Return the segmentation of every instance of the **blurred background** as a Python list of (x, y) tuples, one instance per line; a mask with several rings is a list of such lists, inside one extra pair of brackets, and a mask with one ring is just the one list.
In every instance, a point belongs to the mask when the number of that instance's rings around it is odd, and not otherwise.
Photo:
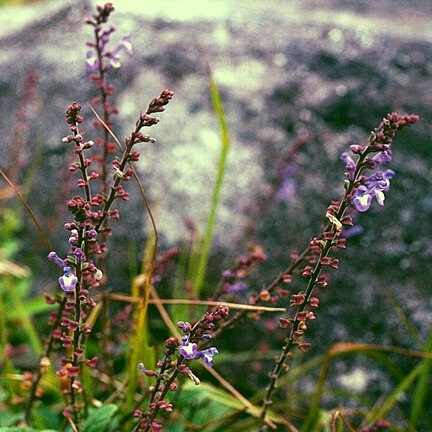
[[(152, 134), (158, 143), (147, 147), (138, 167), (155, 211), (162, 240), (161, 249), (183, 244), (188, 234), (187, 221), (203, 232), (219, 154), (219, 127), (211, 105), (207, 66), (211, 68), (222, 95), (232, 141), (208, 277), (208, 293), (224, 269), (253, 242), (261, 245), (270, 259), (256, 271), (250, 290), (257, 292), (287, 265), (292, 250), (301, 250), (321, 228), (328, 203), (342, 195), (344, 167), (338, 157), (353, 143), (363, 144), (387, 112), (418, 113), (422, 121), (397, 136), (391, 168), (396, 172), (384, 208), (377, 205), (354, 219), (359, 232), (348, 240), (348, 248), (339, 254), (341, 264), (328, 289), (322, 291), (319, 315), (309, 332), (313, 345), (310, 356), (326, 351), (334, 342), (353, 341), (420, 349), (431, 327), (432, 227), (431, 147), (432, 5), (429, 1), (373, 0), (284, 1), (276, 0), (239, 2), (224, 0), (203, 1), (163, 0), (156, 2), (119, 0), (111, 22), (117, 27), (117, 38), (130, 33), (135, 53), (124, 58), (122, 68), (112, 76), (120, 109), (115, 131), (120, 138), (130, 132), (140, 110), (165, 87), (175, 90), (175, 97)], [(66, 253), (67, 232), (61, 228), (68, 219), (66, 204), (73, 181), (65, 168), (71, 159), (60, 139), (69, 132), (63, 118), (66, 108), (74, 99), (83, 105), (96, 93), (84, 69), (86, 42), (92, 35), (82, 22), (95, 8), (91, 1), (2, 1), (0, 12), (0, 95), (1, 167), (26, 196), (41, 225), (47, 229), (56, 251)], [(14, 259), (32, 272), (32, 293), (54, 288), (56, 276), (47, 261), (43, 242), (9, 186), (1, 181), (2, 242), (15, 238)], [(122, 219), (114, 229), (110, 280), (116, 291), (128, 291), (129, 281), (138, 270), (149, 221), (138, 193), (131, 183), (131, 202), (121, 206)], [(333, 382), (340, 387), (358, 385), (360, 390), (375, 396), (392, 387), (392, 377), (360, 356), (335, 363)], [(250, 321), (220, 342), (233, 352), (257, 349), (264, 353), (280, 346), (284, 333), (276, 329), (278, 318), (268, 317), (267, 325)], [(266, 366), (247, 384), (239, 373), (237, 385), (244, 392), (266, 378)], [(396, 378), (412, 367), (416, 360), (394, 357)], [(332, 406), (347, 398), (337, 392), (328, 392), (327, 403)], [(170, 296), (170, 280), (161, 285), (162, 294)], [(90, 140), (92, 114), (85, 108)], [(265, 338), (272, 328), (275, 341)]]

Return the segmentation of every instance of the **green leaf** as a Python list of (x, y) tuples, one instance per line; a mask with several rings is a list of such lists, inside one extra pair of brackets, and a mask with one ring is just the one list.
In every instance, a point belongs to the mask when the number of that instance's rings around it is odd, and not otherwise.
[(0, 430), (5, 429), (5, 426), (13, 424), (17, 421), (18, 421), (22, 418), (21, 414), (13, 413), (6, 411), (2, 411), (4, 412), (0, 412)]
[[(22, 304), (26, 311), (28, 315), (34, 315), (49, 311), (50, 311), (56, 308), (56, 305), (51, 305), (46, 303), (45, 299), (42, 297), (33, 298), (28, 300), (23, 301)], [(7, 312), (7, 319), (12, 320), (16, 319), (21, 318), (20, 311), (13, 308)]]
[(38, 355), (42, 354), (43, 348), (36, 326), (33, 324), (31, 316), (25, 307), (23, 299), (30, 287), (29, 279), (19, 280), (15, 278), (8, 277), (4, 277), (2, 281), (6, 290), (11, 310), (15, 310), (19, 314), (22, 325), (29, 339), (29, 341), (35, 353)]
[(84, 427), (85, 432), (103, 432), (107, 431), (112, 418), (118, 408), (115, 404), (110, 404), (101, 407), (92, 411), (89, 416), (85, 422)]
[(382, 403), (380, 407), (375, 411), (371, 411), (366, 418), (366, 423), (371, 423), (376, 421), (381, 418), (385, 418), (390, 410), (396, 405), (402, 394), (408, 390), (419, 375), (423, 372), (425, 361), (422, 361), (410, 372), (386, 398)]
[[(135, 332), (133, 332), (129, 341), (131, 351), (129, 359), (128, 374), (129, 381), (128, 386), (126, 403), (128, 409), (132, 409), (135, 404), (135, 394), (138, 382), (138, 364), (143, 362), (146, 368), (150, 369), (154, 369), (156, 364), (156, 353), (155, 348), (150, 345), (147, 313), (148, 309), (148, 300), (150, 295), (150, 291), (145, 274), (142, 274), (135, 277), (132, 283), (132, 297), (143, 297), (143, 301), (138, 304), (137, 312), (134, 316), (136, 323)], [(142, 283), (144, 286), (144, 293), (142, 293), (140, 287)]]
[[(198, 387), (191, 382), (187, 381), (184, 385), (181, 393), (177, 394), (176, 407), (181, 410), (183, 416), (190, 422), (205, 428), (206, 432), (217, 430), (224, 418), (228, 417), (236, 412), (245, 412), (251, 415), (251, 420), (255, 421), (258, 416), (260, 411), (258, 407), (254, 406), (246, 407), (244, 403), (225, 390), (216, 387), (211, 384), (202, 382)], [(269, 409), (268, 418), (274, 422), (279, 423), (283, 423), (284, 419)], [(237, 429), (241, 431), (247, 429)], [(253, 430), (256, 430), (256, 423), (255, 426)]]

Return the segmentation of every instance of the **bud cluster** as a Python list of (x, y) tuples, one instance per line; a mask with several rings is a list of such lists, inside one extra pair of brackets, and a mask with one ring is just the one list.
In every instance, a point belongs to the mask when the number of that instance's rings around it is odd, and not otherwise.
[(184, 361), (202, 358), (207, 366), (211, 367), (213, 363), (213, 358), (219, 351), (214, 347), (199, 350), (199, 344), (208, 342), (211, 338), (210, 332), (217, 328), (220, 323), (228, 317), (229, 311), (228, 307), (222, 306), (217, 306), (206, 312), (200, 320), (193, 326), (189, 323), (181, 321), (177, 323), (177, 327), (183, 332), (181, 340), (175, 337), (169, 337), (165, 342), (164, 359), (157, 362), (157, 371), (147, 370), (141, 362), (138, 366), (139, 370), (147, 376), (156, 378), (155, 384), (149, 388), (150, 396), (147, 412), (137, 408), (133, 415), (138, 421), (133, 431), (147, 432), (161, 429), (163, 425), (155, 420), (159, 410), (172, 411), (172, 404), (165, 400), (167, 393), (177, 389), (176, 380), (179, 374), (185, 375), (198, 385), (201, 381)]

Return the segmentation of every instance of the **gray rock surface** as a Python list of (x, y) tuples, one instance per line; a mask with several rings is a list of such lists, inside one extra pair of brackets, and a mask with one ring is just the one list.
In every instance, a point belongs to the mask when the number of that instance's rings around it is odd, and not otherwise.
[[(382, 14), (387, 13), (386, 2), (374, 2), (374, 8), (367, 8), (367, 2), (325, 2), (326, 6), (317, 6), (315, 2), (251, 1), (241, 5), (233, 1), (196, 2), (158, 2), (152, 7), (140, 8), (135, 1), (122, 0), (116, 7), (119, 11), (112, 16), (120, 35), (126, 32), (133, 36), (135, 55), (125, 63), (118, 77), (118, 98), (123, 109), (119, 135), (126, 134), (139, 109), (163, 87), (168, 86), (176, 90), (176, 97), (155, 134), (160, 144), (155, 148), (149, 148), (140, 167), (149, 180), (150, 193), (158, 208), (159, 228), (170, 243), (183, 237), (181, 218), (191, 216), (202, 228), (208, 209), (208, 198), (216, 168), (219, 148), (217, 124), (209, 103), (209, 88), (205, 70), (207, 62), (211, 67), (224, 97), (232, 139), (232, 149), (217, 234), (220, 243), (239, 238), (247, 223), (246, 209), (266, 188), (265, 165), (271, 162), (266, 156), (288, 145), (293, 138), (322, 117), (329, 123), (342, 122), (345, 129), (333, 136), (325, 147), (326, 154), (334, 161), (347, 142), (346, 127), (372, 128), (386, 110), (401, 107), (410, 94), (405, 70), (421, 65), (428, 74), (432, 66), (421, 52), (409, 53), (408, 41), (432, 38), (421, 9), (401, 10), (391, 19), (382, 19)], [(60, 152), (59, 138), (65, 133), (61, 119), (65, 106), (72, 100), (87, 101), (90, 87), (83, 72), (84, 43), (91, 33), (81, 22), (91, 9), (66, 2), (47, 2), (32, 7), (4, 9), (0, 21), (2, 32), (2, 81), (4, 89), (2, 101), (2, 131), (12, 122), (14, 101), (27, 72), (35, 69), (39, 75), (39, 87), (43, 104), (45, 143), (50, 148)], [(356, 119), (358, 109), (348, 110), (361, 97), (375, 101), (368, 113)], [(382, 94), (378, 86), (390, 81), (398, 94)], [(387, 64), (393, 60), (398, 63), (392, 71)]]
[[(336, 274), (332, 291), (324, 294), (328, 319), (315, 329), (315, 337), (331, 340), (354, 337), (367, 341), (409, 343), (393, 312), (381, 313), (388, 305), (379, 289), (384, 283), (415, 316), (422, 333), (429, 326), (431, 298), (427, 291), (430, 279), (432, 200), (430, 169), (432, 162), (430, 143), (432, 52), (431, 2), (330, 0), (325, 2), (268, 0), (157, 1), (140, 8), (135, 1), (120, 0), (112, 19), (120, 35), (131, 33), (136, 54), (126, 59), (118, 75), (113, 76), (121, 109), (117, 135), (124, 136), (134, 123), (138, 111), (163, 88), (171, 87), (177, 94), (152, 133), (159, 142), (146, 148), (140, 169), (158, 218), (158, 222), (165, 244), (172, 244), (184, 236), (183, 218), (191, 217), (202, 229), (217, 162), (219, 143), (217, 123), (210, 102), (206, 65), (210, 64), (224, 100), (232, 142), (222, 206), (218, 216), (216, 248), (225, 250), (253, 239), (263, 244), (272, 261), (261, 273), (264, 281), (285, 264), (291, 248), (300, 248), (319, 229), (328, 202), (341, 194), (343, 167), (338, 158), (350, 143), (363, 142), (387, 111), (416, 112), (422, 116), (422, 123), (398, 136), (393, 167), (397, 173), (384, 208), (375, 208), (357, 220), (366, 230), (344, 254), (343, 274)], [(73, 99), (84, 103), (93, 92), (84, 72), (85, 43), (91, 32), (82, 25), (82, 18), (93, 11), (75, 2), (47, 2), (24, 8), (6, 8), (1, 10), (0, 127), (2, 134), (2, 165), (7, 166), (13, 128), (25, 78), (30, 71), (38, 72), (38, 99), (30, 127), (28, 147), (43, 165), (42, 175), (35, 177), (31, 197), (32, 204), (47, 221), (63, 221), (65, 216), (58, 164), (66, 159), (60, 138), (68, 132), (63, 121), (65, 108)], [(126, 225), (113, 252), (118, 263), (124, 262), (122, 242), (132, 230), (139, 239), (146, 219), (141, 204), (127, 206)], [(351, 305), (357, 304), (360, 312), (353, 323)], [(244, 248), (239, 246), (228, 255), (237, 256)], [(294, 160), (287, 154), (297, 144)], [(64, 233), (58, 243), (64, 247)]]

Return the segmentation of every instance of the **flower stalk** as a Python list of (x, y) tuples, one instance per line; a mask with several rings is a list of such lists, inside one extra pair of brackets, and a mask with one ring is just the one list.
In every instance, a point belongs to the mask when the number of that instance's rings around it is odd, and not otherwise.
[(134, 427), (133, 432), (161, 431), (163, 425), (155, 419), (161, 410), (172, 412), (172, 404), (165, 400), (169, 391), (175, 391), (177, 387), (176, 380), (180, 374), (188, 376), (197, 386), (200, 382), (185, 361), (196, 360), (202, 358), (208, 367), (213, 367), (213, 358), (219, 351), (214, 347), (199, 350), (199, 345), (207, 342), (212, 338), (211, 333), (228, 317), (229, 311), (228, 307), (222, 306), (217, 306), (205, 313), (200, 320), (196, 322), (194, 326), (187, 322), (181, 321), (176, 324), (183, 334), (181, 341), (175, 337), (168, 338), (165, 342), (164, 358), (157, 363), (158, 371), (146, 370), (142, 362), (137, 367), (147, 376), (154, 376), (156, 380), (155, 385), (151, 385), (147, 410), (143, 411), (138, 406), (133, 413), (138, 420)]
[[(322, 273), (324, 268), (338, 269), (339, 260), (329, 255), (334, 249), (345, 248), (345, 239), (341, 237), (344, 226), (352, 226), (352, 217), (346, 213), (350, 208), (362, 212), (369, 209), (373, 196), (381, 206), (384, 201), (383, 192), (388, 190), (389, 186), (388, 170), (384, 173), (377, 171), (369, 177), (362, 175), (367, 168), (373, 170), (391, 160), (391, 145), (398, 130), (404, 127), (416, 123), (420, 118), (416, 115), (399, 116), (396, 112), (386, 116), (378, 127), (371, 133), (368, 144), (364, 147), (358, 146), (351, 146), (351, 151), (358, 156), (356, 162), (348, 154), (343, 153), (341, 157), (345, 164), (346, 170), (345, 192), (341, 201), (332, 203), (327, 210), (326, 216), (328, 220), (321, 235), (311, 241), (310, 246), (317, 258), (314, 267), (306, 266), (300, 275), (309, 278), (305, 290), (291, 296), (290, 305), (292, 312), (288, 317), (280, 319), (280, 325), (289, 332), (271, 373), (269, 383), (265, 390), (260, 417), (262, 421), (260, 431), (268, 430), (265, 421), (268, 409), (272, 403), (271, 396), (276, 386), (277, 380), (281, 372), (287, 368), (287, 362), (292, 355), (292, 348), (297, 347), (302, 353), (310, 349), (310, 344), (304, 340), (308, 326), (307, 322), (317, 319), (314, 312), (318, 307), (319, 303), (317, 288), (328, 285), (326, 278)], [(367, 199), (362, 198), (367, 195)]]

